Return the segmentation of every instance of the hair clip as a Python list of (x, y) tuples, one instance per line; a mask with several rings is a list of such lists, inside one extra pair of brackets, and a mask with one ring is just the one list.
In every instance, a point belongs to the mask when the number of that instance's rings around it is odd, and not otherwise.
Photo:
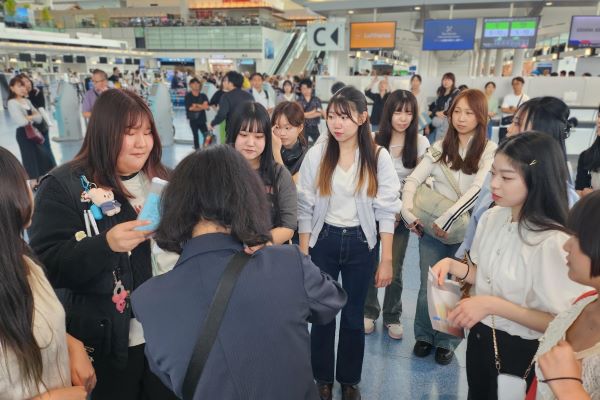
[(534, 159), (533, 161), (529, 163), (529, 166), (532, 166), (537, 164), (537, 160)]

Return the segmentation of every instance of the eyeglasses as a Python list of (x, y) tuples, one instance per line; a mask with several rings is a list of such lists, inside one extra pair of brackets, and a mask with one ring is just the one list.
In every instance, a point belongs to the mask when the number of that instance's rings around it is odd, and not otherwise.
[(93, 80), (91, 81), (95, 84), (99, 83), (106, 82), (106, 79), (101, 79), (103, 80)]

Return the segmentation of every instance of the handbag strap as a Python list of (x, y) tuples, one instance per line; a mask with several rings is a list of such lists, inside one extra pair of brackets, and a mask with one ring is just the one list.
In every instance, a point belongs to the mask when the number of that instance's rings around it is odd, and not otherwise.
[(231, 296), (239, 276), (242, 270), (251, 257), (242, 251), (240, 251), (231, 258), (219, 282), (203, 324), (201, 332), (196, 341), (191, 359), (188, 365), (183, 385), (183, 399), (188, 400), (193, 399), (194, 393), (202, 375), (203, 370), (218, 333), (221, 324)]
[(441, 155), (440, 151), (432, 147), (431, 152), (432, 156), (439, 162), (441, 169), (453, 190), (454, 190), (458, 197), (459, 198), (463, 196), (460, 190), (459, 185), (452, 173), (445, 162), (440, 159)]

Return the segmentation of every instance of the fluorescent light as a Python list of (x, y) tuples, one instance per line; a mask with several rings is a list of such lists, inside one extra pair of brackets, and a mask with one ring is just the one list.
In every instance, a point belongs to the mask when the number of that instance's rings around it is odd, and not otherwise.
[(348, 10), (348, 14), (354, 14), (354, 11), (352, 10)]
[(544, 4), (547, 6), (552, 6), (553, 4), (553, 2), (549, 1)]
[(415, 5), (414, 10), (417, 11), (421, 10), (421, 7), (420, 6), (416, 6)]

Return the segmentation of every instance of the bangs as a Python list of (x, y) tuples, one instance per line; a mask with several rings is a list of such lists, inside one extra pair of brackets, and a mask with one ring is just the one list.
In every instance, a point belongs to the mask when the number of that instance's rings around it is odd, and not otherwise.
[(399, 100), (394, 110), (394, 112), (410, 112), (414, 113), (417, 111), (413, 110), (413, 105), (411, 101), (409, 101), (409, 99), (405, 97), (404, 97)]
[(149, 127), (152, 128), (152, 124), (153, 120), (151, 115), (147, 111), (140, 107), (135, 107), (129, 111), (127, 119), (126, 126), (127, 130), (138, 129), (142, 127), (144, 121), (147, 121)]
[(268, 127), (266, 127), (264, 122), (257, 118), (254, 118), (243, 121), (239, 130), (242, 131), (252, 133), (261, 133), (265, 134), (268, 133)]
[(348, 100), (340, 96), (338, 96), (331, 100), (327, 109), (327, 113), (332, 112), (340, 116), (346, 116), (352, 119), (352, 111), (355, 111)]

